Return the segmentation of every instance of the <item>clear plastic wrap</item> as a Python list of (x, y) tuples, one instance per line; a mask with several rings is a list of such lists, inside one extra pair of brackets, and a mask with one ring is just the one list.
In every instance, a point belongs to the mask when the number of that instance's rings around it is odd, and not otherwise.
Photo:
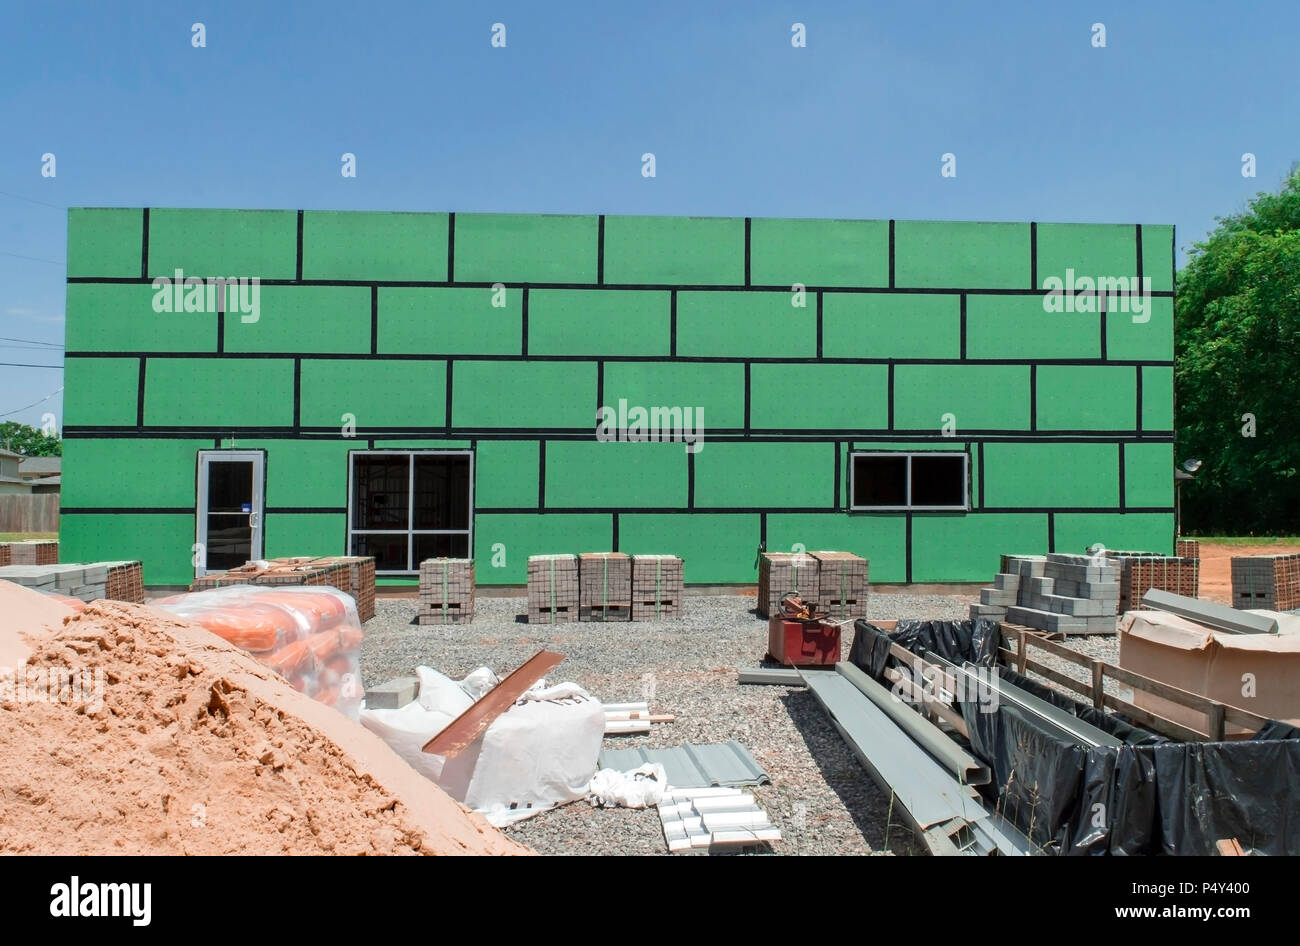
[(359, 718), (359, 708), (364, 692), (360, 679), (359, 658), (363, 634), (353, 598), (330, 586), (275, 586), (236, 585), (221, 588), (177, 595), (155, 600), (152, 605), (199, 625), (248, 652), (260, 662), (283, 676), (294, 688), (318, 701), (334, 706), (354, 720)]

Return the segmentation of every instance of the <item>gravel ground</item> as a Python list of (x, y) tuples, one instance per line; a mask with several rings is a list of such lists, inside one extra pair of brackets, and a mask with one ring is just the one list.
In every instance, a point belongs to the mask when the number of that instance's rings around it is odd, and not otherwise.
[[(755, 615), (753, 596), (691, 596), (683, 620), (656, 623), (527, 625), (524, 598), (478, 598), (475, 621), (467, 626), (419, 626), (411, 623), (417, 606), (413, 599), (378, 599), (376, 616), (367, 623), (361, 663), (363, 680), (378, 683), (427, 664), (457, 679), (484, 664), (500, 674), (511, 670), (544, 646), (567, 656), (548, 678), (553, 682), (574, 681), (608, 703), (649, 699), (654, 712), (676, 714), (676, 723), (655, 725), (650, 734), (607, 737), (606, 747), (670, 747), (684, 742), (709, 743), (737, 739), (772, 776), (772, 784), (754, 789), (755, 797), (784, 835), (771, 849), (777, 854), (923, 853), (883, 794), (853, 756), (812, 696), (801, 688), (737, 685), (736, 670), (758, 666), (766, 650), (766, 620)], [(536, 816), (509, 829), (511, 836), (544, 854), (666, 854), (658, 816), (653, 810), (597, 809), (581, 801)], [(869, 598), (869, 617), (964, 619), (975, 597), (878, 593)]]

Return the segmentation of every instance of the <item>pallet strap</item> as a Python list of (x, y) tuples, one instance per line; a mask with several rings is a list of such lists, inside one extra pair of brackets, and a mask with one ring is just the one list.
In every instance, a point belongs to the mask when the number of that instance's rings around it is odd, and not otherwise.
[(447, 624), (448, 608), (448, 574), (449, 562), (444, 560), (442, 564), (442, 609), (443, 623)]
[(661, 568), (662, 558), (656, 555), (656, 571), (655, 594), (655, 608), (656, 620), (660, 619), (661, 613)]
[(556, 603), (555, 582), (555, 560), (553, 556), (549, 560), (549, 579), (550, 601), (550, 623), (555, 624)]
[(845, 598), (846, 598), (846, 563), (841, 559), (840, 566), (840, 590), (841, 592), (839, 602), (839, 616), (844, 618), (846, 606)]
[(608, 597), (608, 565), (609, 559), (602, 556), (602, 619), (607, 621)]

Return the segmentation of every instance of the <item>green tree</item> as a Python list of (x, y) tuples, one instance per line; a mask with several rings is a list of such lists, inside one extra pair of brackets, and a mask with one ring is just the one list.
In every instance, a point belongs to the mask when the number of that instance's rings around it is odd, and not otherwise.
[(1243, 212), (1224, 218), (1204, 242), (1196, 244), (1177, 282), (1175, 346), (1178, 455), (1205, 461), (1194, 482), (1182, 486), (1182, 524), (1184, 532), (1243, 534), (1284, 534), (1300, 528), (1300, 386), (1300, 348), (1300, 172), (1293, 171), (1276, 194), (1260, 193)]
[(0, 423), (0, 445), (13, 452), (26, 456), (62, 456), (62, 441), (56, 436), (46, 434), (36, 428), (14, 422)]

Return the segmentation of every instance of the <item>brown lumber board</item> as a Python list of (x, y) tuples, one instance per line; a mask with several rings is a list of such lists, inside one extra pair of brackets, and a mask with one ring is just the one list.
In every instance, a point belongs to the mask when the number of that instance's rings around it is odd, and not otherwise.
[(923, 673), (929, 673), (932, 669), (940, 675), (941, 686), (950, 693), (954, 693), (958, 690), (955, 678), (939, 665), (926, 660), (917, 654), (896, 643), (890, 643), (890, 655), (906, 666), (914, 668), (919, 664)]
[(1217, 853), (1221, 856), (1244, 856), (1244, 852), (1238, 840), (1234, 838), (1230, 839), (1222, 839), (1216, 842)]
[(965, 738), (969, 739), (969, 732), (963, 716), (951, 707), (936, 700), (927, 698), (917, 685), (895, 668), (887, 668), (884, 674), (891, 682), (906, 689), (908, 695), (927, 711), (931, 717), (938, 717), (950, 725)]
[[(1102, 674), (1126, 685), (1166, 699), (1211, 717), (1220, 711), (1215, 707), (1221, 706), (1226, 723), (1257, 731), (1268, 722), (1268, 718), (1229, 704), (1221, 703), (1107, 662), (1102, 664)], [(1065, 646), (1048, 641), (1035, 634), (1029, 634), (1030, 646), (1042, 648), (1052, 654), (1091, 670), (1093, 666), (1093, 660)], [(999, 649), (1008, 658), (1019, 657), (1019, 650), (1014, 656), (1008, 649)], [(1018, 648), (1025, 646), (1025, 636), (1017, 634)], [(1196, 732), (1183, 726), (1183, 732)], [(1092, 692), (1079, 691), (1090, 697)], [(1013, 630), (1019, 631), (1018, 626), (1010, 625)], [(1054, 679), (1050, 674), (1042, 674)]]
[(1206, 733), (1193, 729), (1138, 707), (1131, 703), (1110, 694), (1104, 694), (1103, 698), (1107, 708), (1113, 709), (1147, 728), (1183, 742), (1203, 742), (1209, 738)]
[(1106, 675), (1134, 687), (1139, 688), (1208, 715), (1216, 712), (1216, 704), (1224, 707), (1225, 718), (1234, 723), (1249, 728), (1259, 729), (1269, 721), (1267, 718), (1228, 704), (1220, 704), (1214, 700), (1144, 676), (1133, 671), (1107, 664), (1105, 669)]
[(423, 752), (451, 758), (472, 743), (487, 729), (494, 720), (507, 710), (537, 681), (564, 659), (563, 655), (542, 650), (532, 656), (465, 711), (423, 746)]

